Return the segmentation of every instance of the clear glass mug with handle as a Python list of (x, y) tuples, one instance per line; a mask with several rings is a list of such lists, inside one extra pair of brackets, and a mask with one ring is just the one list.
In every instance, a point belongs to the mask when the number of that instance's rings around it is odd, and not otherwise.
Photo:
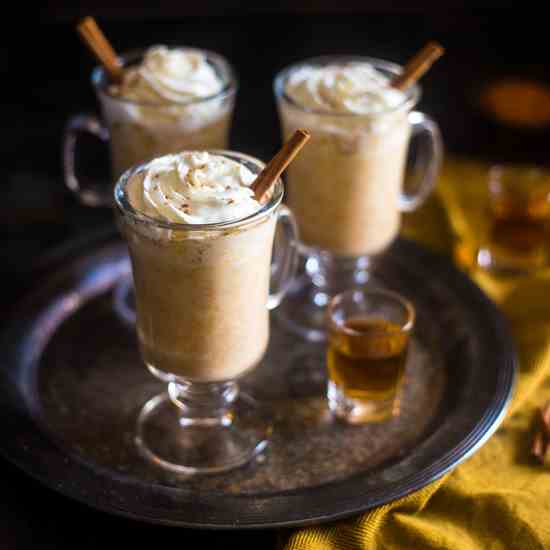
[[(181, 473), (216, 473), (242, 465), (264, 449), (272, 430), (272, 423), (264, 407), (251, 397), (239, 391), (238, 380), (256, 367), (262, 358), (269, 341), (269, 311), (278, 305), (290, 286), (297, 265), (296, 228), (291, 212), (282, 204), (283, 182), (279, 179), (268, 202), (252, 215), (233, 221), (204, 224), (183, 224), (157, 220), (135, 211), (128, 197), (128, 187), (148, 169), (146, 164), (127, 171), (116, 185), (115, 194), (118, 225), (129, 246), (135, 284), (137, 319), (136, 325), (142, 358), (152, 374), (168, 384), (168, 391), (151, 398), (143, 407), (137, 421), (135, 440), (140, 451), (149, 460), (168, 470)], [(263, 170), (264, 164), (249, 156), (227, 151), (212, 151), (242, 164), (256, 174)]]
[[(108, 75), (102, 67), (96, 67), (92, 73), (91, 81), (101, 107), (104, 123), (95, 115), (78, 114), (69, 120), (65, 131), (63, 143), (63, 163), (65, 183), (82, 204), (93, 207), (112, 207), (114, 182), (126, 169), (158, 156), (183, 150), (226, 149), (237, 88), (237, 80), (233, 69), (226, 59), (213, 52), (183, 48), (187, 51), (200, 51), (223, 83), (222, 89), (213, 96), (193, 99), (185, 103), (174, 102), (154, 104), (127, 99), (113, 93)], [(83, 134), (91, 135), (108, 144), (110, 149), (112, 179), (108, 181), (88, 181), (76, 172), (76, 156), (79, 139)], [(135, 323), (135, 313), (132, 277), (125, 277), (117, 285), (114, 295), (114, 309), (121, 319), (131, 326)], [(145, 49), (120, 56), (123, 64), (128, 67), (140, 62), (145, 54)]]
[[(91, 81), (100, 104), (104, 122), (95, 115), (78, 114), (69, 120), (65, 131), (63, 143), (63, 166), (66, 185), (83, 204), (90, 206), (112, 206), (114, 182), (126, 169), (158, 156), (183, 150), (227, 149), (229, 132), (237, 87), (237, 80), (233, 69), (227, 60), (213, 52), (183, 48), (202, 53), (213, 68), (223, 84), (222, 90), (212, 96), (192, 99), (186, 102), (169, 102), (157, 103), (139, 102), (114, 94), (106, 71), (101, 67), (96, 67), (92, 73)], [(75, 154), (81, 134), (89, 134), (109, 145), (111, 157), (112, 183), (86, 183), (75, 171)], [(128, 67), (140, 62), (145, 54), (144, 49), (121, 56), (123, 66)]]
[(433, 188), (442, 158), (442, 143), (438, 126), (428, 115), (412, 110), (420, 99), (421, 89), (417, 84), (406, 91), (400, 104), (372, 114), (313, 109), (300, 104), (286, 92), (290, 76), (306, 67), (360, 63), (367, 63), (390, 79), (401, 73), (403, 67), (386, 61), (360, 56), (326, 56), (300, 62), (285, 69), (275, 77), (274, 88), (284, 138), (300, 127), (308, 128), (311, 134), (308, 146), (287, 170), (288, 203), (296, 218), (300, 234), (300, 250), (303, 257), (303, 274), (296, 282), (278, 314), (288, 328), (309, 340), (319, 341), (326, 340), (325, 309), (332, 296), (348, 288), (363, 284), (372, 278), (372, 267), (399, 234), (402, 213), (414, 210), (422, 204)]

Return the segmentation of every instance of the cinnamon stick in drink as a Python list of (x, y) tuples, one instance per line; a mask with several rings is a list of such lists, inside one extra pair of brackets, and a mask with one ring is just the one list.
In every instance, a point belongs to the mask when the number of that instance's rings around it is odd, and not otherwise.
[(429, 69), (436, 60), (443, 55), (444, 49), (439, 43), (432, 41), (422, 48), (405, 66), (403, 72), (399, 75), (391, 82), (391, 86), (403, 91), (410, 87), (420, 79)]
[(293, 135), (283, 146), (280, 150), (269, 162), (258, 176), (252, 185), (256, 200), (260, 203), (263, 203), (271, 187), (294, 158), (310, 138), (310, 132), (299, 128)]
[(87, 16), (77, 25), (77, 30), (83, 40), (97, 59), (103, 66), (113, 81), (118, 83), (122, 79), (123, 71), (122, 65), (115, 51), (103, 33), (99, 28), (94, 18)]

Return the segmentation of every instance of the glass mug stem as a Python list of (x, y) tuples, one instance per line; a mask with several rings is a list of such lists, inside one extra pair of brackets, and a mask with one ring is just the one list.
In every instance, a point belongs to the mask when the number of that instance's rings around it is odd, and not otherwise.
[(76, 173), (75, 164), (75, 153), (77, 146), (79, 136), (83, 134), (88, 134), (100, 140), (105, 143), (108, 143), (110, 138), (108, 129), (100, 121), (96, 116), (92, 115), (79, 114), (70, 119), (65, 129), (63, 140), (63, 166), (64, 178), (67, 188), (74, 193), (82, 204), (93, 207), (110, 206), (112, 203), (112, 188), (106, 184), (94, 183), (87, 185), (83, 185)]
[(230, 426), (233, 420), (232, 406), (239, 394), (239, 388), (237, 383), (233, 381), (201, 384), (183, 380), (169, 382), (168, 393), (173, 404), (180, 408), (180, 426)]
[(321, 252), (308, 255), (305, 265), (305, 271), (311, 278), (313, 285), (318, 289), (330, 295), (337, 293), (343, 286), (346, 288), (366, 283), (369, 276), (368, 272), (372, 266), (372, 259), (367, 256), (337, 258), (330, 254)]

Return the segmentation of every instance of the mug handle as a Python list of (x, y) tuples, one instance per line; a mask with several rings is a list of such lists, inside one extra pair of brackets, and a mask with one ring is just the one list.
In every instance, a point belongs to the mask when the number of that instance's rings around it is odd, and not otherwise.
[(63, 140), (63, 170), (65, 183), (69, 190), (75, 194), (82, 204), (93, 207), (104, 206), (110, 206), (112, 203), (111, 191), (109, 187), (104, 184), (97, 183), (84, 186), (75, 173), (75, 149), (77, 145), (77, 141), (80, 134), (87, 133), (101, 140), (102, 142), (107, 143), (110, 138), (108, 129), (104, 126), (96, 116), (90, 115), (80, 114), (70, 118), (65, 128)]
[(408, 114), (408, 119), (411, 126), (411, 139), (418, 139), (418, 150), (411, 169), (412, 175), (409, 181), (408, 190), (401, 194), (399, 202), (399, 207), (402, 212), (411, 212), (423, 204), (435, 185), (443, 156), (443, 145), (439, 128), (436, 122), (427, 115), (416, 110)]
[(275, 238), (273, 257), (273, 262), (271, 268), (271, 289), (267, 304), (267, 309), (272, 310), (279, 305), (287, 292), (295, 276), (298, 264), (298, 233), (297, 226), (293, 213), (284, 205), (280, 205), (278, 212), (278, 217), (277, 224), (282, 230), (280, 243)]

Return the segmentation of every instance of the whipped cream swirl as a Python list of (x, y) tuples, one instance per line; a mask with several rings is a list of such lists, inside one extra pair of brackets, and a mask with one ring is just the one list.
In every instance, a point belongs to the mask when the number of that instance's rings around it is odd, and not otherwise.
[(154, 218), (177, 223), (198, 224), (222, 222), (244, 218), (260, 209), (261, 205), (255, 200), (253, 191), (250, 187), (256, 177), (247, 167), (225, 157), (205, 152), (183, 152), (178, 154), (164, 156), (151, 161), (142, 180), (134, 180), (137, 186), (129, 190), (130, 202), (135, 209)]
[(164, 46), (154, 46), (148, 49), (140, 65), (129, 67), (124, 73), (122, 84), (114, 88), (116, 94), (132, 101), (156, 104), (180, 103), (185, 104), (197, 99), (213, 96), (221, 91), (224, 84), (213, 68), (207, 61), (205, 54), (199, 50), (187, 49), (170, 49)]
[(298, 69), (290, 75), (286, 84), (286, 94), (298, 104), (307, 108), (335, 113), (353, 113), (365, 115), (374, 115), (398, 107), (405, 101), (406, 97), (404, 93), (391, 87), (389, 79), (368, 63), (360, 62), (352, 62), (341, 64), (334, 64), (323, 66), (305, 66)]

